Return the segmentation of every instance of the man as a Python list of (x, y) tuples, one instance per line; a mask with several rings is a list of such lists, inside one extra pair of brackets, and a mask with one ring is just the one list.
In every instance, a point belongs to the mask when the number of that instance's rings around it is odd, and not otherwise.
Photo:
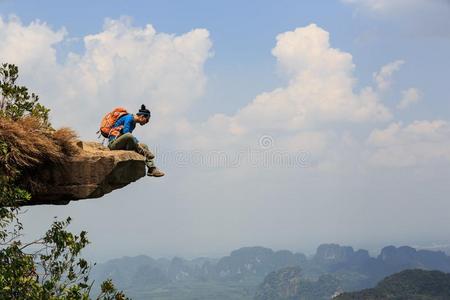
[(151, 115), (150, 111), (143, 104), (137, 114), (127, 114), (121, 117), (116, 121), (110, 134), (108, 146), (110, 150), (130, 150), (135, 151), (145, 157), (145, 163), (148, 168), (147, 175), (149, 176), (160, 177), (166, 174), (157, 168), (154, 163), (154, 155), (145, 144), (139, 142), (132, 134), (137, 122), (142, 126), (149, 122)]

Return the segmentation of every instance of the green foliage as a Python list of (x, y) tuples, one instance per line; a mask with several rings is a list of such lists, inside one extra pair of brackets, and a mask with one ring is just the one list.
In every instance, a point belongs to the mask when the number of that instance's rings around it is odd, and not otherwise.
[(28, 114), (39, 118), (43, 123), (48, 124), (49, 109), (38, 103), (39, 97), (33, 93), (30, 95), (27, 88), (24, 86), (15, 85), (18, 78), (18, 67), (12, 64), (5, 64), (0, 65), (0, 87), (1, 91), (0, 102), (0, 116), (5, 116), (17, 120)]
[[(50, 299), (54, 300), (73, 299), (81, 300), (90, 299), (90, 293), (92, 284), (89, 280), (89, 272), (92, 266), (84, 259), (79, 257), (82, 250), (89, 242), (84, 231), (77, 236), (66, 230), (72, 220), (68, 218), (64, 221), (55, 221), (42, 238), (26, 243), (20, 241), (22, 226), (16, 218), (16, 228), (10, 232), (6, 232), (4, 227), (2, 227), (3, 234), (0, 243), (4, 248), (0, 250), (0, 299)], [(102, 284), (102, 293), (95, 299), (114, 299), (118, 300), (127, 299), (123, 293), (117, 291), (111, 281), (107, 281)]]
[[(18, 183), (22, 171), (18, 166), (10, 163), (9, 157), (12, 147), (0, 137), (0, 299), (89, 300), (93, 283), (88, 279), (91, 266), (86, 260), (80, 257), (81, 252), (89, 243), (85, 230), (77, 236), (67, 230), (71, 221), (70, 217), (63, 221), (55, 220), (43, 237), (27, 242), (23, 242), (23, 226), (19, 218), (21, 211), (18, 204), (31, 199), (29, 192)], [(27, 88), (15, 84), (18, 77), (18, 68), (10, 64), (2, 64), (0, 68), (0, 118), (6, 118), (20, 123), (25, 116), (32, 116), (39, 120), (41, 126), (51, 127), (48, 121), (49, 110), (37, 102), (39, 97), (33, 94), (29, 95)], [(100, 295), (94, 299), (103, 300), (122, 300), (127, 299), (123, 293), (116, 290), (112, 283), (109, 279), (103, 283)]]
[(380, 282), (378, 284), (375, 288), (367, 289), (357, 292), (340, 294), (336, 299), (340, 300), (375, 300), (379, 299), (418, 300), (426, 300), (430, 299), (439, 300), (443, 300), (450, 299), (450, 274), (437, 271), (431, 271), (415, 269), (416, 270), (406, 270), (387, 277)]

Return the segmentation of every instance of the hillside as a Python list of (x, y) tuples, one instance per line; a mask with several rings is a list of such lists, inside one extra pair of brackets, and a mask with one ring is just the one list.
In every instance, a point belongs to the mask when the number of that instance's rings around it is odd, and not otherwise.
[(385, 299), (408, 300), (426, 300), (430, 299), (437, 300), (445, 300), (450, 299), (450, 274), (437, 271), (428, 271), (415, 269), (417, 270), (406, 270), (383, 279), (375, 288), (363, 290), (359, 292), (347, 293), (342, 294), (334, 298), (337, 300), (372, 300)]

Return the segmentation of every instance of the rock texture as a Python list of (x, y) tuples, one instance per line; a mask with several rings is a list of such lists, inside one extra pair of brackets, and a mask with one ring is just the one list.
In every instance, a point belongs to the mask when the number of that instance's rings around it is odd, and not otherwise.
[(71, 200), (76, 200), (92, 198), (98, 198), (112, 191), (123, 187), (137, 180), (145, 175), (145, 165), (143, 156), (131, 151), (112, 151), (98, 143), (92, 142), (78, 142), (78, 145), (81, 149), (80, 153), (61, 165), (52, 165), (41, 168), (33, 176), (34, 185), (31, 202), (26, 204), (32, 205), (41, 204), (68, 204)]
[(255, 293), (254, 300), (287, 300), (328, 299), (332, 299), (332, 297), (336, 292), (340, 290), (338, 279), (331, 275), (322, 275), (316, 280), (311, 280), (302, 275), (302, 271), (300, 267), (287, 267), (270, 273), (265, 278), (262, 284), (258, 288)]

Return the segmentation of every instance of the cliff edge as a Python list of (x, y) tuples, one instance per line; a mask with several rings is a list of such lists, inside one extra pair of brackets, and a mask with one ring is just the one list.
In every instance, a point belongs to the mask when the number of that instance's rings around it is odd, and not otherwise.
[(92, 142), (84, 142), (78, 141), (76, 144), (80, 151), (75, 155), (63, 162), (42, 166), (32, 174), (33, 178), (32, 200), (25, 205), (50, 204), (64, 205), (74, 200), (93, 198), (98, 198), (112, 191), (123, 187), (146, 175), (145, 170), (144, 158), (136, 152), (130, 151), (112, 151), (98, 143)]
[(37, 118), (30, 116), (16, 121), (10, 118), (0, 117), (0, 179), (4, 179), (0, 183), (15, 179), (16, 183), (31, 194), (31, 199), (17, 204), (22, 205), (51, 204), (67, 204), (73, 200), (93, 198), (98, 198), (112, 191), (123, 187), (146, 175), (144, 157), (133, 151), (111, 151), (97, 142), (83, 142), (77, 139), (76, 133), (69, 128), (62, 128), (55, 130)]

